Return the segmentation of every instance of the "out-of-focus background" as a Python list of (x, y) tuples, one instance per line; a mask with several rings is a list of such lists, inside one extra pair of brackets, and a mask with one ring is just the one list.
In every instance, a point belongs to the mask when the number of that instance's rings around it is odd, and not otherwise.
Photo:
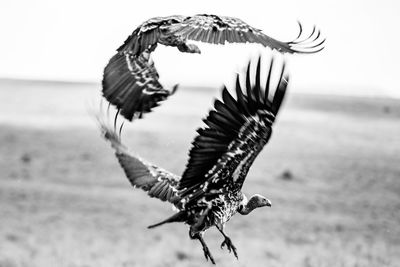
[(297, 35), (297, 20), (302, 21), (307, 32), (315, 23), (327, 39), (325, 50), (315, 55), (287, 55), (283, 57), (256, 45), (213, 46), (199, 43), (203, 55), (188, 55), (160, 46), (154, 54), (154, 60), (164, 84), (168, 86), (178, 82), (182, 85), (179, 92), (143, 120), (125, 126), (123, 141), (142, 157), (178, 174), (184, 170), (191, 141), (223, 83), (231, 86), (235, 72), (240, 72), (247, 61), (262, 53), (266, 61), (272, 53), (281, 62), (285, 58), (292, 78), (288, 95), (274, 129), (273, 137), (251, 169), (243, 191), (248, 194), (261, 193), (273, 202), (272, 208), (258, 210), (246, 217), (238, 215), (228, 223), (227, 230), (239, 252), (239, 261), (218, 247), (223, 238), (213, 229), (204, 236), (219, 266), (400, 266), (400, 261), (400, 105), (397, 73), (400, 68), (398, 25), (399, 4), (395, 1), (201, 1), (197, 2), (173, 1), (36, 1), (18, 0), (0, 3), (0, 266), (206, 266), (200, 244), (189, 239), (186, 226), (173, 223), (150, 231), (145, 227), (167, 217), (173, 212), (169, 205), (147, 197), (143, 192), (131, 188), (108, 144), (104, 142), (90, 113), (99, 109), (102, 69), (115, 50), (136, 27), (148, 18), (173, 14), (211, 13), (238, 17), (277, 39), (290, 40)]

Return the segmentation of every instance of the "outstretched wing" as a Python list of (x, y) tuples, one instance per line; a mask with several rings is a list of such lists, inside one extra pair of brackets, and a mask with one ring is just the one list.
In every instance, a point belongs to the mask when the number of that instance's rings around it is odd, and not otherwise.
[(102, 85), (102, 89), (103, 95), (109, 102), (117, 107), (125, 118), (131, 121), (134, 116), (141, 117), (143, 113), (150, 112), (152, 108), (158, 106), (160, 101), (164, 100), (177, 89), (177, 85), (170, 91), (163, 88), (159, 81), (159, 75), (153, 64), (149, 63), (143, 55), (136, 57), (128, 53), (116, 53), (110, 60), (104, 70)]
[(111, 145), (115, 151), (115, 154), (119, 162), (132, 186), (139, 188), (147, 192), (150, 197), (158, 198), (163, 201), (167, 201), (174, 204), (177, 196), (177, 186), (179, 177), (165, 170), (147, 162), (139, 157), (132, 154), (121, 142), (120, 137), (117, 133), (114, 125), (114, 129), (99, 115), (97, 118), (104, 138), (111, 143)]
[(276, 50), (282, 53), (315, 53), (323, 49), (322, 45), (326, 39), (320, 41), (320, 31), (316, 31), (315, 27), (310, 35), (306, 38), (302, 40), (302, 27), (299, 22), (300, 30), (298, 36), (295, 40), (288, 42), (283, 42), (270, 37), (261, 32), (262, 31), (251, 26), (239, 19), (231, 17), (202, 14), (185, 18), (181, 23), (173, 24), (168, 27), (170, 33), (179, 36), (181, 36), (190, 40), (217, 44), (234, 43), (258, 43)]
[(193, 199), (206, 193), (217, 194), (241, 188), (248, 171), (252, 163), (269, 139), (272, 132), (272, 125), (278, 112), (285, 94), (288, 82), (288, 75), (284, 74), (284, 64), (279, 77), (279, 81), (272, 100), (268, 99), (273, 61), (271, 62), (265, 89), (261, 88), (261, 57), (258, 62), (255, 78), (255, 84), (251, 86), (250, 67), (250, 62), (247, 69), (245, 93), (242, 91), (238, 74), (236, 85), (236, 99), (232, 97), (225, 87), (222, 92), (222, 101), (216, 99), (213, 109), (204, 121), (207, 126), (198, 130), (198, 136), (194, 139), (189, 155), (189, 160), (186, 168), (179, 183), (180, 197)]
[[(148, 61), (149, 55), (156, 47), (164, 27), (183, 20), (184, 16), (170, 16), (168, 17), (156, 17), (148, 20), (135, 29), (131, 35), (126, 40), (123, 45), (117, 49), (118, 52), (111, 58), (104, 70), (103, 81), (103, 94), (106, 99), (120, 110), (122, 115), (127, 119), (131, 121), (135, 115), (140, 118), (143, 113), (150, 112), (152, 108), (158, 106), (158, 102), (166, 99), (172, 93), (164, 89), (159, 82), (159, 76), (153, 64)], [(175, 86), (172, 91), (173, 92), (178, 88)]]
[(135, 29), (133, 32), (117, 50), (119, 52), (126, 52), (138, 56), (147, 49), (152, 50), (148, 52), (150, 52), (154, 49), (157, 44), (161, 34), (164, 26), (168, 26), (172, 24), (181, 22), (184, 18), (184, 16), (174, 15), (175, 16), (160, 17), (156, 17), (148, 20)]

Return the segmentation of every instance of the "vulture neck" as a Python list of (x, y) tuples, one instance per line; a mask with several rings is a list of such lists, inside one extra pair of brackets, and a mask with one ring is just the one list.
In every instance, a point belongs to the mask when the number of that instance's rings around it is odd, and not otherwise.
[(255, 209), (259, 207), (261, 207), (259, 200), (259, 196), (257, 195), (252, 196), (248, 201), (247, 198), (243, 193), (243, 199), (239, 207), (238, 212), (243, 215), (247, 215)]

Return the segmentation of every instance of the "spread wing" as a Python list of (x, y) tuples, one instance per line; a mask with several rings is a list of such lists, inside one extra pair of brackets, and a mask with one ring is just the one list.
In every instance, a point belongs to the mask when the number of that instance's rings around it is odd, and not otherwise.
[(222, 100), (215, 100), (214, 108), (203, 122), (208, 126), (198, 129), (198, 136), (194, 139), (189, 155), (189, 160), (186, 168), (179, 183), (180, 197), (193, 199), (206, 193), (214, 193), (218, 194), (233, 188), (240, 189), (251, 165), (271, 136), (273, 124), (285, 94), (288, 82), (288, 77), (284, 72), (284, 65), (281, 71), (278, 84), (271, 101), (269, 97), (270, 82), (273, 60), (271, 62), (265, 89), (261, 85), (260, 60), (259, 58), (255, 80), (255, 84), (251, 85), (250, 68), (250, 62), (247, 69), (245, 93), (242, 91), (238, 74), (236, 85), (236, 100), (225, 87), (222, 92)]
[(239, 19), (231, 17), (202, 14), (185, 18), (181, 23), (173, 24), (168, 28), (171, 34), (184, 37), (191, 40), (216, 44), (235, 43), (258, 43), (276, 50), (282, 53), (315, 53), (323, 49), (322, 45), (325, 40), (320, 39), (321, 35), (319, 30), (317, 31), (315, 27), (310, 35), (306, 39), (301, 37), (303, 32), (301, 24), (299, 23), (300, 30), (296, 39), (289, 42), (284, 42), (277, 40), (262, 33), (262, 31), (251, 26)]
[(163, 101), (177, 89), (177, 85), (170, 91), (163, 88), (159, 81), (159, 75), (153, 64), (149, 63), (147, 59), (142, 55), (136, 57), (128, 53), (116, 53), (110, 60), (104, 70), (102, 85), (102, 89), (103, 95), (109, 102), (117, 107), (125, 118), (131, 121), (134, 116), (141, 117), (143, 113), (150, 112), (152, 108), (158, 106), (160, 101)]
[(136, 56), (140, 55), (143, 52), (147, 49), (151, 51), (155, 48), (157, 44), (164, 27), (176, 23), (181, 22), (184, 18), (183, 16), (175, 15), (174, 16), (160, 17), (156, 17), (148, 20), (135, 29), (133, 32), (117, 50), (119, 52), (127, 52)]
[(154, 165), (147, 162), (139, 157), (132, 154), (121, 142), (120, 137), (117, 133), (114, 125), (114, 129), (99, 115), (97, 118), (104, 138), (111, 143), (112, 148), (115, 150), (115, 154), (128, 179), (133, 186), (141, 189), (147, 192), (150, 197), (158, 198), (163, 201), (167, 201), (174, 204), (177, 194), (178, 176)]

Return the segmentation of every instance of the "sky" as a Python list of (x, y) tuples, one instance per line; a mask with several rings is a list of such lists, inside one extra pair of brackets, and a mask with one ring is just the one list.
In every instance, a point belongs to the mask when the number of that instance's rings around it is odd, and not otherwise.
[(166, 16), (174, 14), (189, 15), (205, 13), (237, 17), (274, 38), (284, 41), (289, 41), (295, 38), (298, 30), (297, 21), (302, 23), (305, 31), (310, 31), (315, 24), (326, 38), (325, 49), (319, 53), (310, 55), (279, 55), (259, 45), (212, 45), (197, 43), (202, 51), (202, 55), (182, 54), (174, 48), (159, 46), (153, 56), (162, 81), (167, 87), (176, 84), (198, 86), (219, 86), (232, 83), (234, 74), (241, 71), (249, 59), (261, 54), (267, 59), (272, 53), (280, 60), (286, 60), (291, 78), (291, 87), (300, 92), (308, 92), (376, 96), (393, 96), (400, 97), (400, 86), (397, 78), (400, 67), (400, 39), (399, 35), (400, 15), (400, 1), (380, 0), (348, 1), (344, 0), (326, 1), (317, 0), (303, 1), (290, 0), (284, 1), (245, 1), (213, 0), (191, 1), (169, 0), (138, 1), (134, 0), (94, 1), (61, 0), (57, 1), (39, 0), (3, 0), (0, 4), (0, 78), (18, 78), (53, 80), (101, 82), (103, 68), (109, 59), (132, 31), (145, 20), (157, 16)]

